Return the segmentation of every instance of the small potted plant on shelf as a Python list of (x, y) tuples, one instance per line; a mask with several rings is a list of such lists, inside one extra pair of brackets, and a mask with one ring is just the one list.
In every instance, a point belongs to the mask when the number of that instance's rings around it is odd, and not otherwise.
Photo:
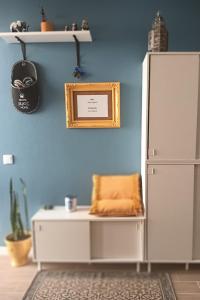
[(16, 192), (13, 188), (13, 182), (10, 178), (9, 190), (10, 196), (10, 219), (11, 229), (12, 229), (11, 233), (7, 235), (5, 239), (5, 243), (7, 247), (8, 253), (10, 257), (12, 266), (21, 266), (26, 264), (28, 260), (28, 255), (30, 251), (32, 245), (32, 241), (31, 237), (29, 224), (28, 205), (27, 191), (25, 182), (20, 178), (20, 182), (22, 187), (23, 201), (26, 227), (24, 227), (20, 210), (19, 200), (18, 196)]

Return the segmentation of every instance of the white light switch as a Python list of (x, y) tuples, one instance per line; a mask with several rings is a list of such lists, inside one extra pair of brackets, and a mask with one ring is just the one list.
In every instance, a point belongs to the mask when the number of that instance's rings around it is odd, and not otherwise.
[(14, 160), (14, 158), (12, 154), (4, 154), (3, 157), (3, 164), (5, 165), (9, 164), (13, 164)]

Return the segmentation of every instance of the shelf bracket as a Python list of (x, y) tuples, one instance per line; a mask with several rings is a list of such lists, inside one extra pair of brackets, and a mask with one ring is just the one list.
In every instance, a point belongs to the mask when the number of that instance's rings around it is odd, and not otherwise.
[(73, 37), (75, 41), (76, 47), (76, 52), (77, 66), (75, 68), (73, 73), (74, 77), (79, 78), (84, 74), (84, 73), (81, 68), (80, 63), (80, 43), (78, 39), (74, 33), (73, 36)]
[(80, 43), (77, 37), (75, 36), (77, 35), (73, 35), (75, 41), (76, 47), (76, 54), (77, 62), (77, 66), (80, 67)]
[(21, 40), (18, 36), (15, 36), (15, 38), (20, 42), (23, 58), (23, 60), (26, 60), (26, 46), (25, 42)]

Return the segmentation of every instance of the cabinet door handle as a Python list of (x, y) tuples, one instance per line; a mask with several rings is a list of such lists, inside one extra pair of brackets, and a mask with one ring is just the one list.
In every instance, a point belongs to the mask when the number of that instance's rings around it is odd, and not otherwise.
[(149, 157), (155, 157), (157, 155), (157, 151), (154, 147), (153, 149), (149, 149), (148, 154), (149, 152)]
[(148, 175), (155, 175), (156, 171), (155, 168), (151, 167), (153, 168), (149, 168), (148, 171)]
[(39, 232), (42, 231), (42, 225), (39, 225)]
[(157, 154), (156, 148), (155, 150), (153, 147), (152, 151), (152, 155), (154, 158)]

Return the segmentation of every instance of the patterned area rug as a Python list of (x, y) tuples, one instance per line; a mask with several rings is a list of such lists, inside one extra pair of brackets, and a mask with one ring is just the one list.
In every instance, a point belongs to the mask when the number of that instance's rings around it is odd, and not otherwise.
[(176, 298), (169, 275), (166, 273), (140, 273), (120, 271), (108, 271), (104, 272), (84, 271), (79, 272), (75, 271), (42, 271), (37, 274), (31, 285), (23, 299), (24, 300), (101, 300), (175, 300)]

